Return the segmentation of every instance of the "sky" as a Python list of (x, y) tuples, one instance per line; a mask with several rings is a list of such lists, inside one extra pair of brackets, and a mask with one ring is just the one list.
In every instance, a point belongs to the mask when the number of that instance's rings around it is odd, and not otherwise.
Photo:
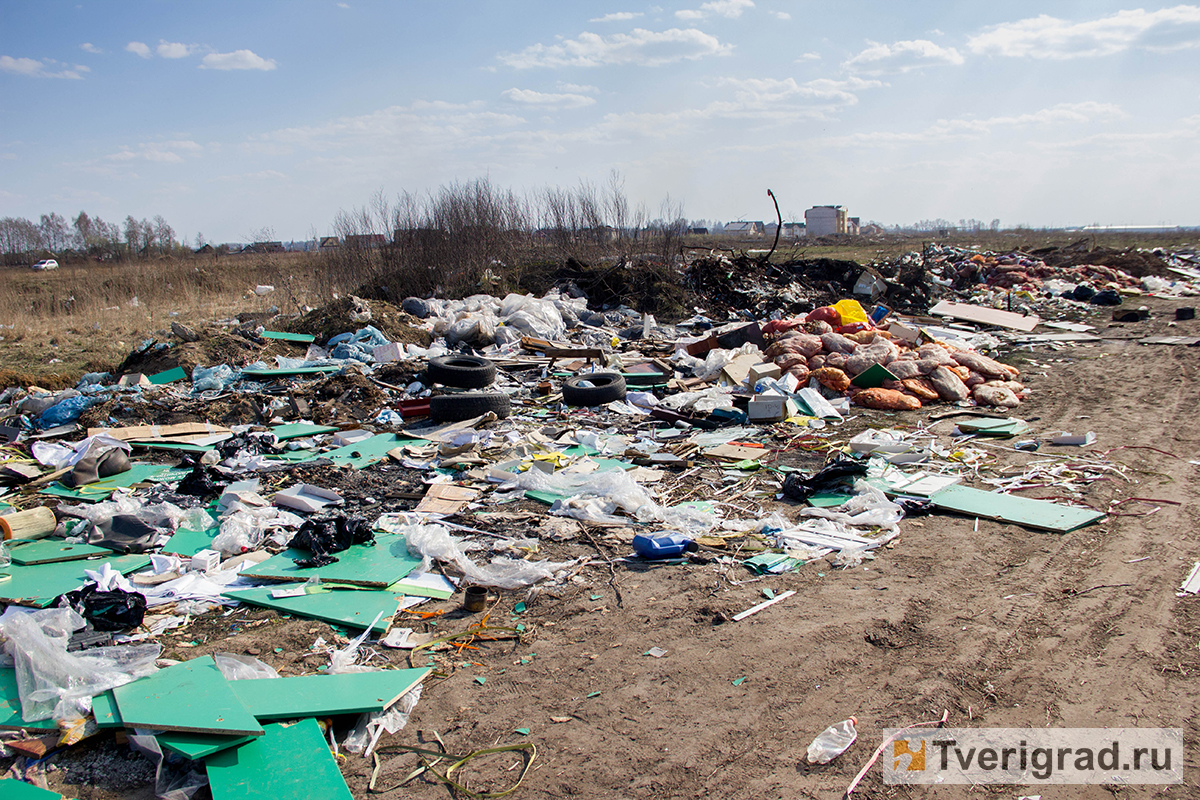
[(811, 205), (840, 204), (864, 221), (904, 225), (928, 218), (999, 220), (1003, 226), (1200, 225), (1200, 6), (1121, 2), (1040, 2), (725, 0), (649, 5), (627, 2), (410, 2), (303, 0), (125, 0), (119, 3), (4, 0), (0, 40), (0, 216), (76, 215), (81, 209), (110, 222), (163, 215), (182, 237), (244, 242), (265, 228), (288, 240), (332, 233), (337, 212), (364, 206), (381, 190), (387, 198), (478, 178), (521, 193), (607, 181), (616, 170), (630, 199), (656, 216), (666, 197), (693, 220), (772, 220), (771, 188), (786, 220), (800, 220)]

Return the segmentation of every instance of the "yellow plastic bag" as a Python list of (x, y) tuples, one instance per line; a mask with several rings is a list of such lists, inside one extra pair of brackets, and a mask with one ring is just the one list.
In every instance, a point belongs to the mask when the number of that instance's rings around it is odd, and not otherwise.
[(846, 325), (858, 322), (867, 322), (869, 319), (867, 314), (858, 301), (851, 299), (842, 299), (832, 306), (839, 312), (841, 325)]

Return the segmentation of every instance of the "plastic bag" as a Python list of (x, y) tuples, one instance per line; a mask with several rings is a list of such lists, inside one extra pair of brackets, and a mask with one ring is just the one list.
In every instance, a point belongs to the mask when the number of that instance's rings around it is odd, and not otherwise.
[(274, 678), (280, 677), (276, 670), (253, 656), (228, 653), (215, 653), (214, 659), (224, 678), (231, 681), (236, 680)]
[(172, 768), (168, 763), (180, 761), (181, 757), (165, 755), (156, 737), (152, 735), (139, 735), (129, 734), (128, 739), (131, 747), (155, 763), (155, 795), (158, 800), (189, 800), (202, 788), (208, 785), (208, 775), (190, 768), (191, 762), (184, 762), (188, 769)]
[(393, 531), (404, 535), (410, 552), (423, 558), (423, 563), (420, 572), (427, 572), (433, 560), (454, 564), (462, 572), (470, 584), (506, 589), (523, 588), (543, 580), (554, 578), (556, 572), (569, 566), (571, 562), (533, 562), (501, 556), (486, 565), (478, 565), (465, 554), (460, 546), (460, 540), (450, 535), (449, 530), (439, 525), (411, 525)]
[(89, 622), (94, 630), (111, 632), (125, 630), (139, 626), (143, 622), (147, 606), (146, 597), (139, 593), (116, 588), (110, 591), (105, 591), (98, 588), (96, 584), (88, 584), (80, 589), (70, 592), (63, 596), (68, 603)]
[(856, 723), (856, 717), (850, 718), (827, 728), (814, 739), (807, 749), (807, 762), (813, 764), (824, 764), (829, 762), (849, 748), (857, 738)]
[(421, 696), (422, 685), (418, 684), (389, 707), (381, 712), (369, 713), (361, 715), (355, 726), (343, 741), (343, 745), (347, 751), (369, 758), (384, 731), (393, 735), (405, 727)]
[(198, 366), (194, 368), (192, 375), (193, 393), (208, 391), (223, 391), (240, 378), (240, 373), (227, 365), (223, 364), (208, 368)]
[(5, 650), (14, 660), (23, 719), (32, 722), (50, 719), (69, 720), (84, 716), (90, 711), (90, 699), (97, 694), (155, 672), (154, 662), (162, 650), (158, 644), (100, 647), (77, 653), (67, 653), (67, 643), (72, 633), (84, 627), (84, 619), (71, 608), (55, 608), (26, 613), (11, 614), (0, 623), (0, 630), (7, 639)]
[(99, 398), (80, 395), (68, 398), (45, 410), (38, 419), (38, 427), (45, 429), (67, 424), (76, 421), (84, 410), (99, 402)]

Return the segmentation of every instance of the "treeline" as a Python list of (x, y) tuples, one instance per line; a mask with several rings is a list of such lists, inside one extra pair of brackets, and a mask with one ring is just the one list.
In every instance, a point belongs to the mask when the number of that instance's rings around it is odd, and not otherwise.
[(79, 260), (112, 261), (177, 254), (186, 248), (176, 240), (176, 232), (161, 215), (140, 221), (128, 215), (123, 224), (110, 223), (81, 211), (70, 223), (60, 213), (43, 214), (38, 222), (18, 217), (0, 218), (0, 256), (6, 265), (23, 264), (50, 256), (64, 261)]

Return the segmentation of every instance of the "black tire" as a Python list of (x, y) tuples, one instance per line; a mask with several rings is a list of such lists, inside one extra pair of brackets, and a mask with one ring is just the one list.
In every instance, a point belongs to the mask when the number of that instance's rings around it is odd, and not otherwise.
[(505, 394), (497, 392), (471, 392), (434, 396), (430, 398), (430, 416), (436, 422), (456, 422), (474, 418), (493, 411), (501, 420), (509, 415), (511, 408), (510, 398)]
[[(570, 377), (564, 381), (562, 389), (563, 400), (569, 405), (590, 407), (596, 406), (623, 399), (626, 395), (626, 381), (621, 374), (614, 372), (598, 372)], [(592, 384), (589, 386), (579, 385), (583, 383)]]
[(495, 364), (485, 358), (468, 355), (456, 354), (431, 358), (426, 369), (427, 382), (462, 388), (485, 388), (494, 382), (497, 371)]

